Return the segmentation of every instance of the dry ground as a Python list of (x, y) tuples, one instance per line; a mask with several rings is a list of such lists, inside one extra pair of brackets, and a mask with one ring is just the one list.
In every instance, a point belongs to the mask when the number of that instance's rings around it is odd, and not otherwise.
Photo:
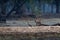
[[(6, 25), (13, 26), (29, 26), (28, 23), (33, 26), (36, 26), (36, 24), (34, 20), (35, 19), (22, 19), (18, 20), (8, 20), (6, 21)], [(60, 23), (60, 18), (53, 18), (47, 19), (41, 18), (41, 24), (50, 25), (50, 26), (54, 24)]]
[(30, 32), (34, 33), (47, 32), (53, 32), (60, 33), (60, 26), (37, 26), (27, 27), (15, 26), (13, 27), (0, 27), (0, 33), (4, 33), (2, 34), (7, 33), (14, 33), (12, 32), (17, 33), (32, 33)]

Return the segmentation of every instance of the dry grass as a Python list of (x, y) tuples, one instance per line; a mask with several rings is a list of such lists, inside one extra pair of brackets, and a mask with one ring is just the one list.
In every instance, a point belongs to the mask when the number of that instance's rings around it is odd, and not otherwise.
[(27, 33), (33, 32), (33, 33), (46, 32), (53, 32), (60, 33), (60, 26), (36, 26), (32, 27), (34, 26), (30, 27), (21, 27), (17, 26), (15, 27), (0, 27), (0, 33), (4, 33), (8, 32), (9, 33), (14, 32)]
[(58, 26), (39, 26), (41, 27), (37, 26), (35, 27), (0, 27), (0, 40), (54, 40), (52, 39), (56, 40), (60, 40), (60, 27)]

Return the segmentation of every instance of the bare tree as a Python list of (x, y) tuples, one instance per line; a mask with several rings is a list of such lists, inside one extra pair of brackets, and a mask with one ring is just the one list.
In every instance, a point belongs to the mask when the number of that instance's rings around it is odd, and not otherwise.
[(6, 5), (5, 5), (7, 1), (8, 0), (0, 0), (1, 8), (0, 19), (0, 23), (6, 23), (6, 16), (5, 18), (6, 14)]

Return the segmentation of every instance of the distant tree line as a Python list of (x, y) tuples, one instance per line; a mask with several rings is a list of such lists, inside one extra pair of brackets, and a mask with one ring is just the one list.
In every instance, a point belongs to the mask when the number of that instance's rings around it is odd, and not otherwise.
[[(60, 8), (60, 5), (59, 5), (60, 4), (60, 0), (0, 0), (0, 21), (2, 21), (3, 20), (5, 22), (8, 17), (13, 14), (14, 15), (15, 14), (15, 15), (19, 15), (20, 17), (21, 15), (25, 15), (26, 14), (26, 15), (29, 15), (29, 13), (32, 14), (32, 15), (35, 14), (36, 15), (37, 13), (41, 13), (41, 8), (40, 8), (41, 7), (41, 3), (48, 3), (49, 4), (49, 3), (52, 3), (51, 5), (52, 5), (52, 8), (53, 8), (53, 5), (52, 4), (55, 4), (56, 5), (56, 13), (59, 13), (59, 8)], [(45, 5), (43, 6), (43, 10), (46, 10), (44, 9)], [(53, 12), (53, 9), (52, 9)]]

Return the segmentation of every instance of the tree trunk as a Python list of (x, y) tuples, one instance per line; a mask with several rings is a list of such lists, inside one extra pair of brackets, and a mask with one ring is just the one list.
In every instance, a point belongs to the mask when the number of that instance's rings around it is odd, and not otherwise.
[(6, 23), (6, 16), (5, 7), (4, 3), (2, 3), (1, 8), (2, 12), (1, 10), (0, 17), (0, 23)]
[(53, 13), (53, 4), (51, 2), (51, 13)]
[(59, 0), (55, 0), (56, 4), (56, 13), (59, 13)]
[(45, 3), (43, 3), (43, 13), (45, 13)]

